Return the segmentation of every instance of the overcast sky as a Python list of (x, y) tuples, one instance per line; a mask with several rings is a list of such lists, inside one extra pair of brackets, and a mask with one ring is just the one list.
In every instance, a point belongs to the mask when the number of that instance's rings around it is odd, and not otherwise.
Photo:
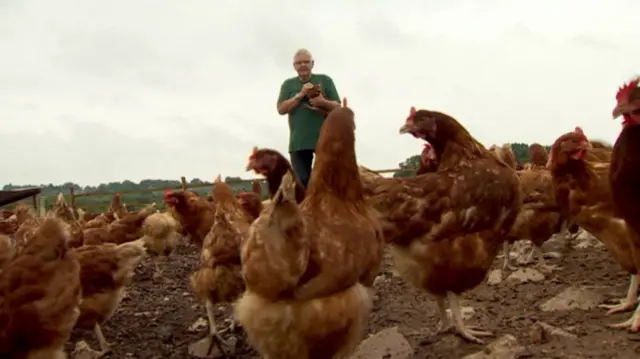
[(286, 153), (288, 140), (287, 119), (276, 112), (275, 103), (281, 82), (294, 74), (291, 57), (297, 48), (307, 47), (316, 58), (316, 72), (329, 74), (356, 113), (358, 162), (375, 169), (391, 168), (423, 148), (416, 138), (396, 134), (411, 106), (443, 111), (457, 118), (481, 143), (532, 142), (551, 143), (557, 136), (580, 124), (588, 136), (614, 142), (621, 123), (610, 119), (617, 87), (640, 71), (639, 2), (633, 0), (589, 1), (566, 0), (404, 1), (325, 0), (318, 2), (244, 0), (236, 2), (213, 0), (169, 1), (125, 0), (0, 0), (0, 185), (73, 181), (84, 185), (125, 179), (197, 177), (211, 180), (217, 175), (250, 177), (243, 169), (252, 146), (272, 147)]

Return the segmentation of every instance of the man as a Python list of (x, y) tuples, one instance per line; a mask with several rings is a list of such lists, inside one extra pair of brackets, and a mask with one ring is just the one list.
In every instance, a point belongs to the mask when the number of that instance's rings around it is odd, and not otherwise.
[[(282, 83), (277, 104), (278, 113), (282, 115), (288, 115), (290, 133), (289, 150), (293, 170), (306, 188), (310, 177), (315, 148), (326, 113), (340, 106), (340, 99), (332, 79), (326, 75), (312, 73), (314, 61), (310, 52), (305, 49), (300, 49), (294, 54), (293, 64), (298, 76), (286, 80)], [(319, 88), (320, 94), (315, 96)]]

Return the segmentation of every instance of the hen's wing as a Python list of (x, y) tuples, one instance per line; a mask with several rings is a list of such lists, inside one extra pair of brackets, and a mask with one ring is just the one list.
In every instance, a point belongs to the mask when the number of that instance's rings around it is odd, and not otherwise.
[(451, 203), (449, 194), (454, 181), (454, 177), (437, 173), (427, 173), (414, 178), (406, 179), (385, 178), (380, 176), (375, 176), (371, 173), (363, 176), (361, 171), (361, 176), (368, 202), (381, 214), (381, 223), (386, 239), (398, 243), (406, 243), (414, 238), (416, 232), (423, 233), (429, 231), (431, 227), (440, 221), (441, 214), (451, 207)]

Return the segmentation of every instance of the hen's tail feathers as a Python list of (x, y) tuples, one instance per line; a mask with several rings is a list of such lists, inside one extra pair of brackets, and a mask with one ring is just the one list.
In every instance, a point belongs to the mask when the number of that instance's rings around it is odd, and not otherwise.
[(237, 203), (233, 190), (230, 186), (221, 179), (221, 175), (218, 175), (214, 182), (213, 193), (213, 197), (215, 202), (220, 204), (224, 203), (227, 205), (234, 203)]
[(281, 201), (294, 201), (295, 203), (296, 197), (295, 189), (296, 185), (296, 181), (291, 171), (288, 171), (283, 177), (280, 187), (277, 191), (281, 193)]
[(57, 204), (61, 205), (59, 204), (65, 203), (64, 196), (62, 192), (61, 192), (57, 195), (56, 204)]

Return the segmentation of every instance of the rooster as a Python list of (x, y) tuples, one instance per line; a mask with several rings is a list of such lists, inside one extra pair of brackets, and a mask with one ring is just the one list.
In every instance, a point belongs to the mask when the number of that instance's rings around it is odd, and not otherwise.
[[(638, 155), (640, 150), (640, 89), (638, 85), (640, 78), (635, 78), (627, 84), (621, 87), (616, 94), (617, 103), (612, 114), (614, 119), (623, 116), (623, 127), (613, 147), (610, 164), (609, 179), (615, 211), (626, 223), (629, 231), (634, 258), (636, 270), (640, 269), (640, 213), (637, 209), (640, 205), (640, 159)], [(640, 304), (630, 319), (619, 325), (634, 331), (640, 330)], [(638, 281), (636, 276), (636, 287), (632, 297), (637, 302)]]

